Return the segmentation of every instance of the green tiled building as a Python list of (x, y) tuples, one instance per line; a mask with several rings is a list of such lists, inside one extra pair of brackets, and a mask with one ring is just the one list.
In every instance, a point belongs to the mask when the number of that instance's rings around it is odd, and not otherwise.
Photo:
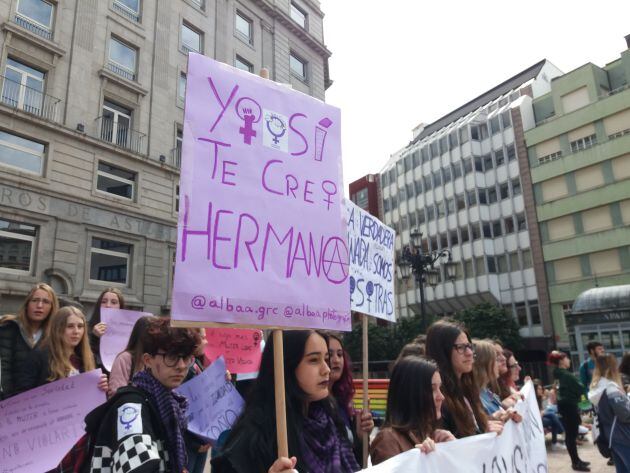
[(622, 52), (619, 58), (603, 67), (589, 63), (552, 80), (550, 92), (533, 100), (535, 126), (525, 132), (536, 210), (555, 336), (560, 347), (570, 347), (575, 363), (582, 356), (589, 339), (600, 339), (609, 350), (618, 354), (630, 350), (630, 320), (604, 321), (588, 324), (573, 324), (570, 317), (565, 317), (579, 293), (591, 288), (630, 284), (630, 37), (625, 38), (629, 48)]

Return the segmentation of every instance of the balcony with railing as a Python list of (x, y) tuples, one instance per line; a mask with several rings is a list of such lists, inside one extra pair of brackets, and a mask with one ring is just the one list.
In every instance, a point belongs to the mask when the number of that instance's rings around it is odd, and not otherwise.
[(133, 22), (138, 23), (140, 22), (140, 16), (138, 12), (132, 10), (122, 3), (116, 0), (113, 0), (112, 9), (117, 12)]
[(23, 28), (35, 34), (48, 40), (52, 40), (53, 36), (51, 30), (33, 21), (29, 18), (21, 15), (17, 13), (14, 18), (14, 23)]
[(174, 147), (176, 148), (171, 149), (170, 156), (170, 161), (171, 165), (177, 168), (181, 168), (181, 158), (182, 150), (180, 146)]
[(41, 91), (12, 80), (1, 74), (0, 79), (2, 83), (2, 88), (1, 103), (5, 105), (37, 116), (50, 121), (60, 122), (61, 106), (61, 100), (46, 94)]
[(136, 130), (131, 129), (127, 124), (120, 123), (111, 117), (105, 116), (100, 116), (95, 121), (96, 138), (122, 148), (126, 149), (135, 153), (146, 154), (146, 135)]
[(136, 74), (110, 61), (105, 64), (105, 68), (110, 71), (128, 80), (132, 81), (136, 81)]

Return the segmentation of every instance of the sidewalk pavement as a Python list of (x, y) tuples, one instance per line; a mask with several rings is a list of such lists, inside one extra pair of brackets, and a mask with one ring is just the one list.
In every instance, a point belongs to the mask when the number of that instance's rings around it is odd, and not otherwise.
[[(590, 468), (592, 473), (615, 473), (615, 467), (606, 465), (607, 459), (601, 456), (597, 448), (592, 442), (589, 433), (584, 444), (578, 447), (578, 452), (582, 460), (591, 462)], [(571, 473), (574, 471), (571, 466), (570, 458), (566, 450), (556, 451), (551, 451), (548, 444), (547, 453), (548, 451), (548, 473)]]

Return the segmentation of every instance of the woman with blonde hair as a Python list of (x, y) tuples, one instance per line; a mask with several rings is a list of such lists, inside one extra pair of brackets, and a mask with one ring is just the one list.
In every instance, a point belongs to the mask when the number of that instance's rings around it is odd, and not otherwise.
[(28, 381), (23, 377), (25, 365), (32, 351), (42, 345), (47, 337), (47, 332), (50, 316), (56, 312), (59, 305), (57, 297), (52, 287), (44, 283), (39, 283), (32, 287), (20, 308), (17, 315), (7, 315), (0, 319), (0, 399), (5, 399), (13, 395), (29, 389)]
[[(49, 337), (41, 348), (32, 352), (29, 363), (24, 367), (25, 374), (32, 388), (54, 381), (72, 376), (95, 369), (95, 362), (90, 348), (86, 330), (87, 322), (85, 316), (77, 307), (68, 306), (60, 309), (52, 315), (49, 328)], [(107, 378), (104, 374), (98, 382), (99, 389), (107, 392)]]
[(590, 390), (588, 396), (595, 409), (596, 414), (599, 421), (600, 435), (604, 434), (608, 444), (611, 449), (617, 473), (630, 471), (630, 399), (625, 395), (616, 357), (609, 353), (596, 357)]
[(500, 373), (498, 358), (498, 354), (495, 347), (495, 343), (491, 340), (474, 340), (475, 354), (475, 360), (473, 367), (474, 379), (480, 392), (480, 398), (482, 405), (488, 416), (495, 420), (499, 420), (503, 422), (512, 419), (517, 422), (522, 420), (521, 416), (512, 409), (504, 410), (500, 398), (491, 387), (496, 386)]

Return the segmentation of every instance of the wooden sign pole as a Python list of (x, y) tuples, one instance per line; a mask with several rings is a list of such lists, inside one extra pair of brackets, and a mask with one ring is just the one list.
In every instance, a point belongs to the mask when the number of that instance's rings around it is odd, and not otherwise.
[(274, 354), (274, 374), (275, 396), (276, 422), (278, 450), (278, 457), (289, 457), (287, 431), (286, 412), (285, 383), (284, 376), (283, 333), (280, 329), (273, 332)]
[[(362, 359), (363, 382), (363, 412), (367, 412), (369, 408), (368, 387), (368, 317), (366, 314), (362, 314), (362, 353), (363, 361)], [(367, 468), (367, 461), (369, 450), (369, 433), (363, 433), (363, 468)]]
[[(274, 330), (273, 334), (274, 352), (274, 375), (275, 397), (276, 423), (278, 451), (278, 457), (289, 457), (286, 415), (286, 403), (284, 371), (283, 334), (282, 330)], [(266, 68), (262, 68), (259, 75), (263, 78), (269, 79), (269, 70)]]

